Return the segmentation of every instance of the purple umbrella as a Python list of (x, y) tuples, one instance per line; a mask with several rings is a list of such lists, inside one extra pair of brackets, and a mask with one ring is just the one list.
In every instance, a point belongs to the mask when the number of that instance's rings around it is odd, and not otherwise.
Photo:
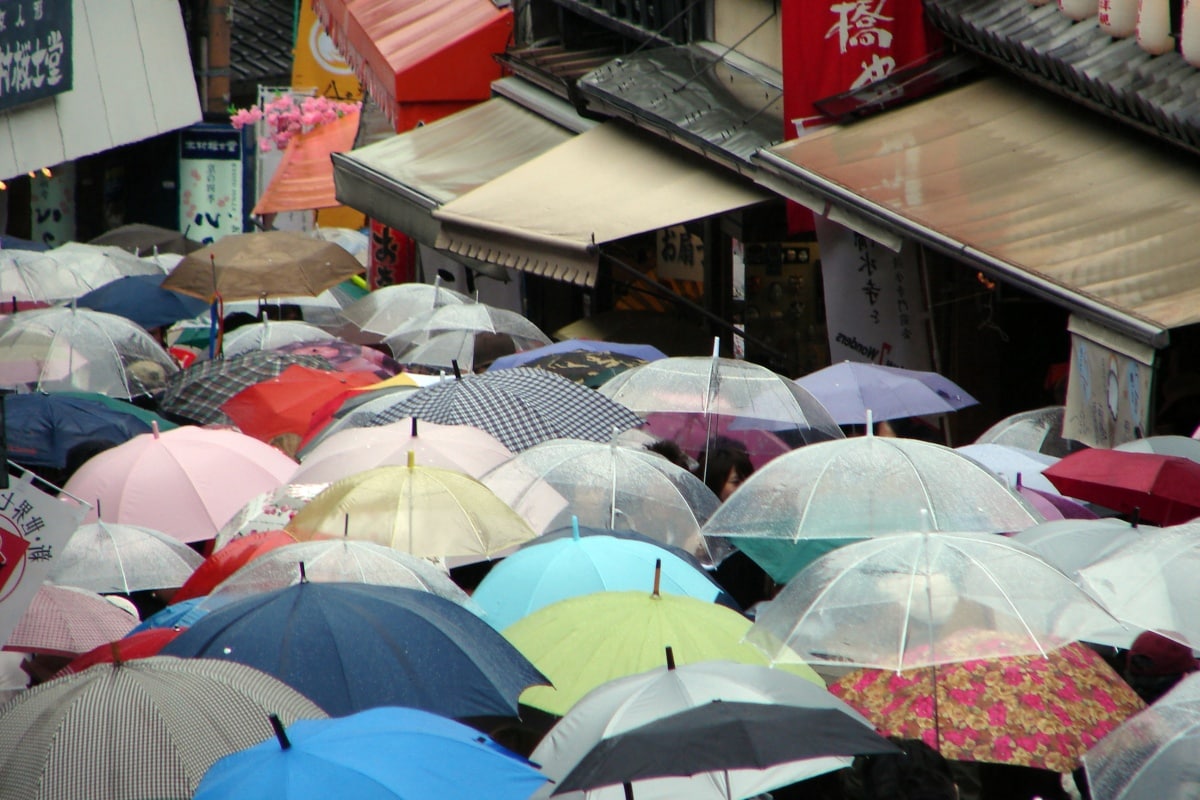
[(934, 372), (912, 370), (867, 363), (844, 361), (795, 379), (795, 383), (810, 392), (827, 408), (839, 425), (866, 423), (868, 414), (876, 421), (946, 413), (977, 404), (977, 400), (952, 381)]

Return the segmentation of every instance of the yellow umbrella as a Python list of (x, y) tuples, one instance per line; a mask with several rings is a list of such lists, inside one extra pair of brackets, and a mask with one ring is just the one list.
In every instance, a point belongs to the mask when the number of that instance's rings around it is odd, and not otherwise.
[(284, 528), (298, 540), (339, 537), (375, 542), (422, 557), (440, 560), (453, 567), (492, 559), (536, 536), (529, 524), (480, 482), (466, 474), (441, 468), (416, 466), (414, 454), (410, 452), (408, 466), (379, 466), (332, 483), (299, 511)]

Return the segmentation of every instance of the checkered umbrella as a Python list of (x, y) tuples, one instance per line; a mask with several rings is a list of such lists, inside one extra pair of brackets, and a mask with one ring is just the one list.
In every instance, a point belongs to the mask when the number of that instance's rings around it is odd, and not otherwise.
[(234, 424), (219, 407), (248, 386), (276, 377), (291, 365), (297, 364), (318, 370), (333, 371), (335, 367), (327, 360), (318, 356), (287, 355), (269, 351), (251, 351), (239, 355), (200, 362), (174, 375), (169, 379), (159, 407), (161, 411), (202, 424)]
[[(97, 593), (79, 588), (44, 584), (38, 591), (4, 646), (6, 650), (72, 657), (124, 636), (138, 623), (137, 617), (110, 603)], [(0, 797), (19, 796), (6, 794), (0, 788)], [(0, 772), (4, 769), (0, 761)]]
[(0, 797), (45, 800), (127, 800), (131, 798), (190, 798), (209, 767), (219, 758), (272, 737), (271, 714), (278, 715), (287, 725), (299, 719), (315, 719), (327, 716), (316, 705), (275, 678), (241, 664), (229, 661), (153, 657), (114, 664), (100, 664), (78, 673), (62, 676), (23, 692), (0, 710)]
[(628, 408), (570, 380), (544, 370), (529, 368), (516, 368), (495, 372), (467, 375), (452, 381), (443, 381), (402, 396), (396, 404), (367, 420), (366, 425), (381, 425), (411, 417), (447, 425), (470, 425), (490, 433), (512, 451), (518, 452), (548, 439), (569, 438), (606, 442), (616, 433), (640, 424), (643, 420)]

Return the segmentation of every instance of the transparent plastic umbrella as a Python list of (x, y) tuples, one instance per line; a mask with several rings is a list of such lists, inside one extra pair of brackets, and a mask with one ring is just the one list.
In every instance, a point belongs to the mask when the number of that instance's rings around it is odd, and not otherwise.
[[(1068, 577), (1032, 551), (999, 535), (962, 533), (900, 533), (855, 542), (821, 556), (799, 573), (773, 600), (762, 607), (746, 639), (764, 651), (776, 663), (800, 662), (884, 669), (896, 671), (991, 656), (1042, 655), (1116, 624), (1112, 616)], [(967, 629), (1002, 633), (994, 639), (996, 646), (984, 653), (965, 652), (945, 645), (954, 635)]]
[(1085, 447), (1082, 443), (1063, 437), (1064, 406), (1049, 406), (1013, 414), (998, 421), (977, 437), (976, 442), (1002, 444), (1039, 452), (1060, 458)]
[(376, 342), (416, 317), (441, 305), (455, 305), (473, 302), (470, 297), (442, 286), (439, 281), (433, 284), (417, 283), (408, 283), (378, 288), (341, 311), (341, 316), (364, 334), (374, 334)]
[(224, 335), (222, 350), (226, 357), (230, 357), (254, 350), (272, 350), (278, 347), (299, 342), (331, 341), (335, 339), (334, 335), (310, 323), (298, 321), (268, 321), (246, 324)]
[(387, 334), (384, 341), (399, 361), (449, 368), (456, 359), (463, 370), (472, 370), (483, 347), (494, 347), (497, 352), (488, 354), (488, 362), (501, 355), (551, 344), (551, 339), (527, 318), (515, 312), (481, 303), (474, 302), (441, 306), (420, 314)]
[(1018, 484), (1054, 494), (1061, 494), (1049, 480), (1041, 475), (1042, 470), (1058, 461), (1057, 457), (1013, 446), (993, 443), (974, 443), (954, 448), (959, 452), (972, 458), (1005, 480), (1006, 484), (1015, 488)]
[(181, 586), (203, 560), (195, 550), (173, 537), (156, 530), (140, 526), (99, 521), (80, 526), (56, 555), (49, 577), (53, 583), (84, 588), (100, 593), (118, 593), (127, 594), (137, 591)]
[(250, 534), (282, 529), (299, 510), (328, 486), (328, 482), (301, 483), (288, 480), (286, 484), (256, 495), (248, 500), (221, 528), (214, 539), (213, 550), (217, 551), (233, 540)]
[(77, 298), (112, 281), (129, 275), (162, 273), (153, 266), (126, 254), (126, 258), (110, 259), (67, 245), (62, 248), (40, 252), (20, 250), (0, 250), (0, 299), (6, 304), (14, 301), (19, 307), (27, 307), (32, 304), (48, 305)]

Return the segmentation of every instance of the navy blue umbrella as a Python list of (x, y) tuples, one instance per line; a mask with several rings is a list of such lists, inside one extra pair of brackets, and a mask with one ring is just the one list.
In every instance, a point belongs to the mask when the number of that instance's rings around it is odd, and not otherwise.
[(4, 395), (4, 423), (9, 459), (29, 468), (47, 467), (57, 469), (65, 468), (72, 449), (80, 445), (93, 445), (97, 448), (121, 444), (138, 435), (152, 432), (151, 424), (132, 413), (138, 411), (131, 406), (131, 413), (122, 412), (100, 402), (80, 397), (56, 394), (30, 393)]
[(211, 611), (169, 643), (161, 654), (237, 661), (273, 675), (307, 696), (333, 716), (343, 716), (369, 708), (390, 705), (421, 709), (453, 718), (517, 715), (517, 699), (526, 687), (550, 682), (502, 636), (465, 607), (428, 592), (401, 587), (303, 580), (294, 586), (251, 596)]
[(181, 320), (195, 318), (210, 307), (205, 301), (160, 287), (166, 275), (126, 275), (84, 294), (76, 302), (77, 306), (122, 316), (147, 329), (170, 325)]

